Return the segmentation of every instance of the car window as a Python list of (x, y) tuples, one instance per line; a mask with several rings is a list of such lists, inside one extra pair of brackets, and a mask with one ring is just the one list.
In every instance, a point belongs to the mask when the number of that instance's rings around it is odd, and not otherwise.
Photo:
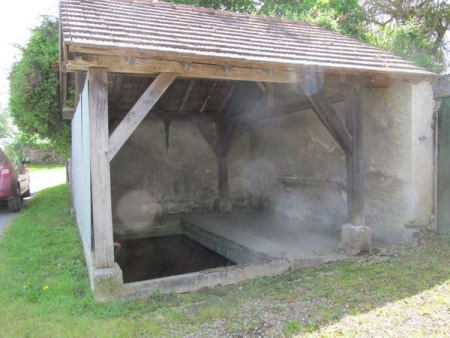
[(3, 163), (5, 159), (5, 156), (2, 150), (0, 148), (0, 163)]
[(17, 169), (18, 169), (19, 166), (20, 168), (21, 162), (19, 158), (16, 154), (11, 148), (10, 146), (6, 146), (4, 149), (4, 151), (6, 155), (9, 159), (11, 165)]

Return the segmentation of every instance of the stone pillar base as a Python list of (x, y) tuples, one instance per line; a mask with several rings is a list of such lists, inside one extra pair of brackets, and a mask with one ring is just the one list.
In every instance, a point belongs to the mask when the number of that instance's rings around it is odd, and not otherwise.
[(109, 268), (99, 269), (93, 268), (92, 273), (92, 284), (95, 301), (96, 300), (100, 302), (105, 302), (117, 299), (122, 291), (123, 287), (123, 278), (122, 271), (116, 262), (114, 268)]
[(228, 213), (232, 212), (232, 204), (230, 198), (226, 197), (218, 197), (214, 202), (215, 210), (220, 213)]
[(342, 225), (341, 232), (341, 242), (338, 247), (338, 250), (345, 252), (348, 255), (353, 256), (366, 251), (370, 250), (371, 244), (372, 231), (369, 227), (365, 226), (355, 226), (349, 223)]

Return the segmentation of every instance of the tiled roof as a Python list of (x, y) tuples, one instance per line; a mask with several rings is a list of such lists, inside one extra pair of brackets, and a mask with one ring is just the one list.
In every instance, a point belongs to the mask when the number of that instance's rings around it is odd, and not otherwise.
[(61, 0), (61, 19), (64, 43), (68, 45), (107, 48), (119, 48), (209, 59), (225, 59), (231, 62), (235, 61), (298, 66), (313, 66), (319, 68), (405, 75), (431, 75), (431, 73), (410, 62), (348, 37), (308, 23), (200, 8), (191, 6), (141, 0)]

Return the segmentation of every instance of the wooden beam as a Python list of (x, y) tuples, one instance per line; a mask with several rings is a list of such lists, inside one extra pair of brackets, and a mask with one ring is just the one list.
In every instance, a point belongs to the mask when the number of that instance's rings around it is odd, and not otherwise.
[(365, 220), (364, 213), (365, 209), (364, 188), (364, 176), (363, 153), (363, 116), (361, 98), (361, 90), (359, 85), (353, 85), (346, 94), (345, 101), (346, 105), (345, 116), (345, 123), (353, 138), (353, 152), (350, 154), (346, 154), (347, 172), (347, 192), (348, 214), (348, 222), (356, 226), (365, 224)]
[(89, 107), (90, 149), (92, 197), (94, 240), (94, 258), (96, 269), (114, 267), (113, 229), (111, 199), (110, 166), (108, 154), (109, 149), (108, 142), (108, 73), (106, 68), (92, 68), (88, 70), (89, 88)]
[(270, 82), (266, 82), (265, 84), (266, 90), (265, 95), (266, 93), (266, 101), (267, 107), (272, 107), (274, 104), (274, 83)]
[[(265, 119), (272, 118), (280, 116), (304, 111), (309, 109), (313, 109), (313, 106), (310, 100), (306, 96), (305, 98), (298, 100), (294, 102), (283, 104), (279, 104), (264, 110), (258, 110), (247, 113), (240, 114), (237, 116), (231, 118), (228, 120), (232, 122), (243, 123), (249, 123), (260, 120)], [(329, 97), (331, 103), (344, 102), (344, 94), (337, 94)]]
[[(283, 69), (278, 69), (275, 73), (272, 68), (262, 68), (239, 66), (233, 66), (230, 71), (226, 71), (226, 67), (216, 64), (209, 64), (205, 62), (192, 62), (190, 67), (186, 70), (184, 61), (173, 61), (140, 57), (136, 57), (133, 65), (129, 64), (126, 57), (115, 55), (98, 55), (86, 54), (84, 55), (78, 55), (73, 59), (67, 61), (66, 66), (68, 71), (72, 72), (74, 71), (85, 70), (90, 67), (99, 66), (108, 68), (110, 72), (130, 74), (149, 75), (155, 75), (166, 72), (174, 73), (178, 73), (181, 78), (221, 79), (225, 80), (242, 81), (270, 82), (279, 83), (297, 83), (302, 81), (302, 74), (304, 71), (300, 66)], [(346, 73), (345, 80), (343, 81), (340, 74), (323, 74), (325, 83), (343, 84), (360, 83), (364, 83), (372, 87), (386, 87), (396, 80), (394, 77), (385, 75), (375, 74), (370, 77), (365, 76), (365, 73), (360, 73), (352, 75)]]
[(233, 82), (229, 90), (220, 107), (218, 110), (218, 113), (220, 113), (224, 111), (228, 104), (234, 91), (234, 90), (236, 83), (237, 82)]
[(353, 140), (351, 135), (335, 110), (331, 102), (325, 94), (322, 89), (318, 89), (310, 94), (309, 88), (303, 84), (301, 84), (303, 90), (308, 98), (312, 102), (313, 110), (339, 145), (346, 154), (351, 154), (353, 151)]
[(135, 104), (127, 115), (111, 135), (110, 139), (109, 154), (109, 160), (112, 160), (117, 153), (129, 137), (149, 112), (178, 75), (171, 73), (164, 73), (159, 75), (158, 75), (148, 88)]
[(201, 112), (199, 113), (203, 112), (206, 107), (207, 104), (210, 99), (213, 92), (217, 84), (217, 81), (215, 81), (211, 87), (211, 88), (199, 111)]
[[(270, 75), (276, 77), (276, 73), (286, 71), (294, 73), (300, 69), (309, 67), (300, 63), (278, 62), (273, 63), (259, 61), (235, 60), (231, 63), (230, 58), (211, 58), (203, 56), (189, 56), (184, 53), (172, 53), (141, 50), (134, 48), (125, 48), (86, 46), (67, 44), (66, 46), (73, 52), (85, 55), (97, 55), (116, 56), (124, 59), (124, 55), (134, 56), (138, 62), (139, 59), (147, 59), (175, 61), (183, 64), (183, 69), (186, 62), (193, 67), (198, 64), (211, 64), (219, 66), (225, 70), (226, 65), (234, 71), (237, 68), (254, 68), (263, 69)], [(373, 71), (355, 68), (349, 69), (339, 69), (331, 65), (329, 66), (320, 67), (320, 72), (325, 75), (326, 82), (329, 83), (330, 79), (334, 79), (336, 83), (346, 84), (363, 82), (372, 87), (385, 87), (396, 81), (406, 81), (419, 83), (423, 81), (435, 81), (436, 74), (405, 74), (401, 72), (393, 72)], [(340, 79), (343, 74), (346, 80)], [(269, 82), (279, 82), (277, 81), (266, 80)], [(318, 69), (317, 65), (312, 68)], [(293, 82), (291, 81), (281, 81), (284, 82)], [(331, 78), (327, 76), (331, 74)], [(246, 80), (244, 78), (239, 80)]]
[(265, 94), (266, 92), (266, 88), (262, 82), (254, 82), (258, 87), (261, 91), (261, 92)]
[(179, 107), (178, 112), (184, 111), (183, 110), (185, 106), (188, 100), (192, 91), (193, 87), (195, 83), (195, 80), (190, 80), (188, 85), (184, 96), (181, 104)]

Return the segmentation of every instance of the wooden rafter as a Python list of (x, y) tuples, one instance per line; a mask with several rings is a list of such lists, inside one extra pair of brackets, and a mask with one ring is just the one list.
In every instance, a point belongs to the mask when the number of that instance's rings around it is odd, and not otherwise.
[(199, 112), (202, 113), (206, 107), (208, 102), (210, 99), (213, 92), (214, 91), (217, 84), (217, 81), (215, 81), (211, 87), (211, 88), (200, 109)]
[(229, 90), (228, 91), (226, 96), (221, 104), (221, 105), (218, 110), (218, 113), (222, 113), (225, 109), (227, 106), (231, 98), (234, 91), (234, 89), (236, 84), (237, 83), (233, 82)]
[(183, 98), (182, 102), (179, 107), (178, 112), (182, 112), (189, 98), (192, 91), (193, 87), (195, 83), (195, 80), (190, 80)]
[(110, 136), (109, 159), (112, 160), (125, 142), (153, 107), (159, 99), (165, 92), (175, 79), (178, 74), (168, 73), (163, 73), (158, 75), (144, 93), (135, 104), (127, 115)]

